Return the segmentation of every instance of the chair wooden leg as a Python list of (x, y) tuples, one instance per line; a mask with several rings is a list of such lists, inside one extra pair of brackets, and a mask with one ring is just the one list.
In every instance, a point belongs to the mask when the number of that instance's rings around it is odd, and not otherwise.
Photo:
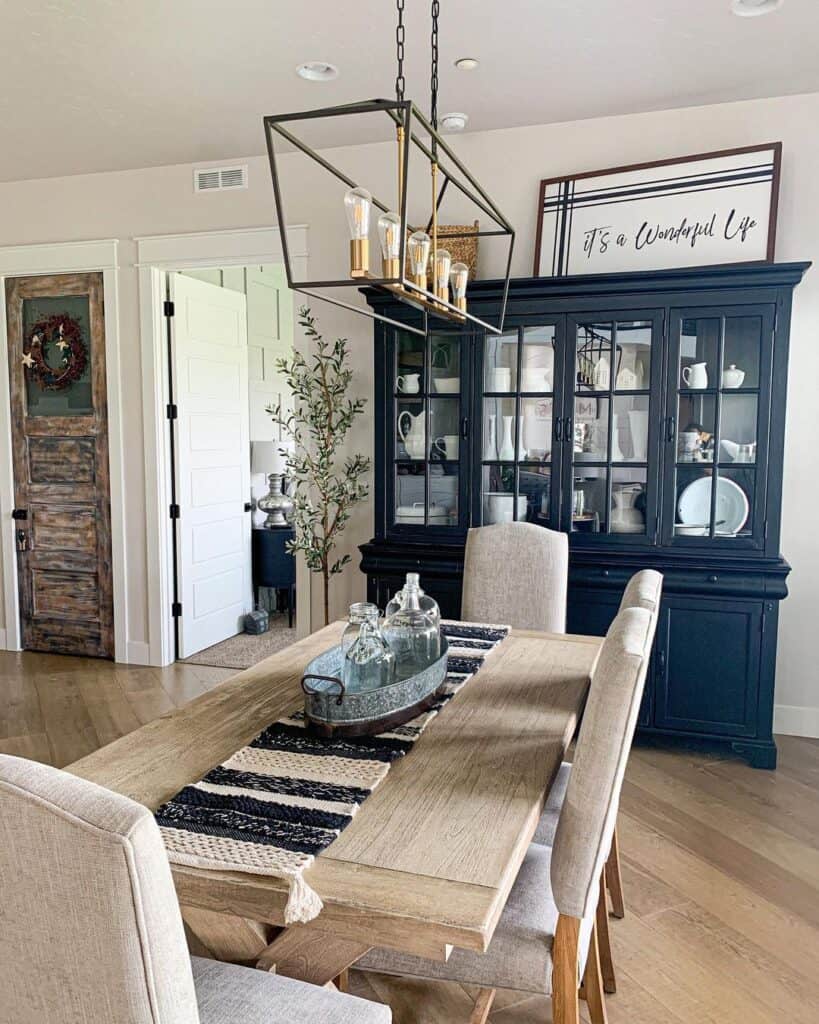
[(553, 946), (553, 1024), (579, 1024), (578, 971), (578, 956), (580, 919), (559, 915)]
[(496, 989), (489, 989), (485, 988), (480, 990), (469, 1019), (469, 1024), (486, 1024), (487, 1019), (494, 1001), (496, 993)]
[(600, 894), (596, 914), (596, 927), (604, 992), (608, 994), (616, 993), (616, 981), (610, 939), (605, 879), (605, 871), (600, 874)]
[(610, 852), (604, 869), (606, 882), (612, 905), (612, 916), (621, 919), (625, 916), (625, 912), (620, 862), (617, 830), (615, 825)]
[(596, 925), (593, 927), (583, 979), (586, 993), (586, 1000), (592, 1024), (607, 1024), (607, 1017), (598, 943), (597, 929)]

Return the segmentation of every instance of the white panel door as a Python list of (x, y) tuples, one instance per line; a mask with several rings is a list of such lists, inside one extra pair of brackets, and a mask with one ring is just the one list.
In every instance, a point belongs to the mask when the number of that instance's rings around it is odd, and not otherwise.
[(251, 514), (244, 509), (250, 493), (247, 319), (245, 295), (179, 274), (169, 276), (174, 311), (171, 340), (174, 400), (177, 406), (175, 480), (180, 516), (177, 526), (179, 596), (182, 608), (179, 623), (179, 657), (185, 658), (242, 631), (242, 618), (253, 606), (251, 567)]

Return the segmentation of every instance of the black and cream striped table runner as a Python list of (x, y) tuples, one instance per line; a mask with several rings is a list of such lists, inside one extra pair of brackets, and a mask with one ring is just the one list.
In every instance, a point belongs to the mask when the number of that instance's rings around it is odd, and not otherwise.
[(392, 762), (408, 753), (429, 722), (478, 670), (486, 656), (509, 632), (508, 627), (445, 621), (441, 627), (450, 644), (446, 678), (436, 705), (404, 725), (373, 737), (324, 739), (307, 732), (302, 711), (273, 723), (251, 742), (195, 783), (187, 786), (157, 810), (156, 815), (171, 863), (268, 875), (286, 879), (291, 886), (285, 917), (287, 924), (311, 920), (321, 911), (322, 903), (302, 877), (317, 855), (327, 848), (349, 824), (360, 806), (387, 774)]

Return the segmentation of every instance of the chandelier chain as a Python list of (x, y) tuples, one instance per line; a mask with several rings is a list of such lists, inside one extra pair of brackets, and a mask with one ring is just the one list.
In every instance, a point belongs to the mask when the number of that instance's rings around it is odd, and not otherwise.
[(396, 42), (397, 74), (395, 84), (396, 99), (400, 102), (404, 100), (405, 78), (403, 70), (405, 42), (405, 28), (403, 19), (405, 4), (405, 0), (397, 0), (397, 11), (398, 17), (395, 36)]
[(430, 123), (435, 131), (438, 127), (438, 22), (440, 11), (440, 0), (432, 0), (431, 11), (431, 49), (430, 110)]

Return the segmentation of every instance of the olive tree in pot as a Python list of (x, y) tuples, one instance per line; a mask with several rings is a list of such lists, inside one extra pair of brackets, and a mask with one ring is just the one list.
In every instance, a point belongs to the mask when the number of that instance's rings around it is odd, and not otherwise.
[(281, 403), (266, 410), (294, 445), (287, 455), (287, 477), (291, 482), (289, 495), (294, 507), (289, 517), (295, 536), (288, 546), (292, 552), (302, 552), (309, 570), (322, 576), (324, 623), (329, 624), (329, 594), (331, 577), (339, 574), (351, 559), (349, 553), (337, 558), (335, 553), (340, 535), (349, 521), (353, 508), (369, 495), (369, 487), (365, 479), (370, 470), (370, 459), (362, 454), (344, 455), (345, 441), (357, 417), (364, 412), (364, 399), (349, 397), (352, 371), (349, 367), (346, 338), (328, 343), (316, 329), (316, 321), (308, 307), (300, 307), (298, 321), (310, 340), (312, 352), (305, 355), (296, 351), (291, 359), (277, 359), (277, 367), (284, 376), (292, 398), (292, 408)]

